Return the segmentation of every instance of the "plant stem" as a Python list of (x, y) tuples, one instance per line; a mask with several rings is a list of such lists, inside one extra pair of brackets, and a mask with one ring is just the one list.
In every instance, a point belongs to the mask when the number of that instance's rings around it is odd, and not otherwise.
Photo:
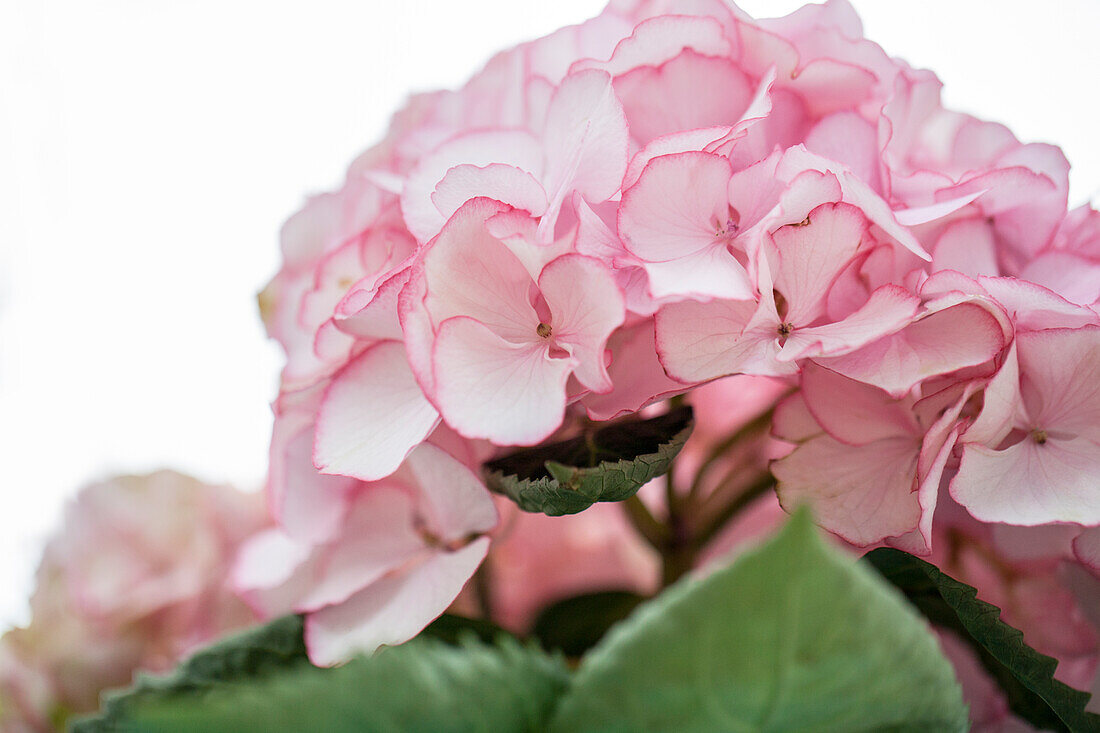
[(653, 547), (659, 551), (662, 551), (667, 542), (669, 531), (665, 524), (656, 519), (645, 504), (637, 495), (633, 495), (621, 503), (630, 522), (637, 532)]

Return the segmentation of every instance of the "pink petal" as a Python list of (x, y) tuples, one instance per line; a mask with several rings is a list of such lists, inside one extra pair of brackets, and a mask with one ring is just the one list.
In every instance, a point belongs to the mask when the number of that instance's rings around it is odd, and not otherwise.
[(778, 481), (777, 490), (781, 503), (788, 510), (804, 502), (809, 503), (819, 524), (856, 545), (868, 545), (912, 530), (920, 520), (921, 510), (914, 488), (919, 446), (913, 438), (896, 438), (877, 441), (863, 446), (847, 446), (823, 434), (802, 444), (790, 455), (772, 464), (772, 471)]
[(941, 219), (971, 203), (984, 193), (983, 189), (961, 196), (925, 206), (899, 210), (894, 211), (894, 215), (898, 222), (905, 226), (915, 226)]
[(235, 559), (229, 582), (235, 593), (239, 595), (263, 618), (270, 618), (290, 613), (299, 597), (307, 590), (310, 580), (308, 570), (313, 548), (310, 544), (292, 539), (277, 528), (271, 528), (254, 536), (242, 545)]
[(452, 317), (464, 316), (476, 319), (502, 337), (522, 343), (533, 334), (539, 320), (528, 299), (532, 280), (522, 264), (503, 243), (491, 235), (486, 226), (486, 219), (508, 209), (501, 204), (485, 199), (475, 199), (465, 204), (453, 216), (439, 235), (423, 252), (422, 260), (426, 291), (425, 303), (435, 326)]
[(1020, 334), (1017, 339), (1022, 395), (1032, 427), (1086, 437), (1100, 443), (1100, 327), (1086, 327), (1079, 329), (1058, 329)]
[(407, 459), (407, 467), (422, 495), (423, 508), (431, 515), (430, 527), (441, 538), (446, 541), (460, 540), (470, 534), (487, 532), (497, 524), (498, 516), (495, 505), (486, 487), (471, 470), (442, 449), (428, 442), (417, 447)]
[(858, 209), (846, 204), (823, 204), (809, 213), (807, 225), (781, 227), (771, 235), (778, 262), (775, 271), (774, 288), (783, 294), (788, 304), (785, 320), (796, 325), (811, 324), (825, 313), (826, 295), (836, 279), (855, 256), (866, 230), (866, 221)]
[(552, 317), (553, 339), (556, 344), (571, 350), (572, 356), (578, 361), (573, 373), (584, 386), (598, 393), (608, 392), (613, 387), (605, 366), (605, 350), (608, 337), (625, 319), (625, 307), (623, 295), (610, 271), (597, 260), (577, 254), (569, 254), (558, 258), (546, 266), (539, 278), (539, 288), (549, 307)]
[(1049, 439), (1041, 445), (1029, 436), (1000, 452), (975, 444), (967, 445), (963, 452), (959, 471), (950, 486), (951, 495), (980, 521), (1032, 526), (1054, 522), (1072, 522), (1091, 525), (1100, 523), (1100, 493), (1096, 489), (1096, 476), (1100, 474), (1100, 445), (1088, 439), (1074, 438), (1069, 440)]
[(1091, 305), (1100, 300), (1100, 263), (1073, 254), (1061, 252), (1049, 252), (1039, 256), (1026, 265), (1020, 274), (1022, 278), (1046, 287), (1060, 295), (1070, 302), (1082, 305)]
[(1074, 540), (1072, 545), (1074, 553), (1079, 560), (1094, 571), (1100, 571), (1100, 528), (1094, 527), (1085, 530)]
[(754, 296), (748, 273), (743, 266), (723, 245), (716, 245), (669, 261), (661, 262), (645, 262), (641, 264), (647, 276), (649, 295), (656, 300), (682, 298), (704, 299), (715, 298), (734, 300), (749, 300)]
[(797, 366), (778, 363), (775, 359), (778, 349), (777, 320), (774, 316), (774, 309), (748, 301), (727, 301), (717, 300), (707, 303), (686, 301), (665, 306), (655, 316), (657, 349), (659, 358), (669, 376), (686, 383), (696, 383), (735, 373), (775, 376), (796, 373)]
[(625, 114), (612, 86), (611, 77), (602, 71), (590, 70), (570, 74), (555, 91), (548, 110), (543, 136), (547, 170), (543, 179), (549, 205), (539, 227), (539, 239), (544, 242), (554, 239), (554, 225), (561, 205), (572, 192), (576, 191), (589, 202), (598, 203), (609, 199), (619, 190), (628, 159), (628, 134)]
[(976, 302), (965, 302), (924, 316), (899, 331), (882, 338), (850, 354), (822, 360), (822, 364), (842, 374), (882, 389), (896, 397), (901, 397), (920, 382), (932, 376), (947, 374), (966, 367), (982, 364), (996, 356), (1007, 344), (999, 321), (988, 308)]
[(413, 526), (413, 501), (411, 495), (400, 489), (385, 484), (366, 487), (358, 494), (341, 532), (339, 539), (319, 550), (319, 559), (311, 587), (294, 605), (297, 612), (311, 611), (342, 602), (388, 573), (399, 568), (424, 549), (424, 542)]
[(820, 326), (796, 329), (787, 338), (777, 357), (780, 362), (791, 362), (808, 357), (815, 358), (849, 353), (877, 339), (903, 328), (915, 315), (920, 303), (919, 299), (896, 285), (886, 285), (875, 290), (862, 308), (841, 321)]
[[(513, 344), (499, 337), (483, 324), (465, 316), (446, 320), (439, 328), (433, 353), (437, 405), (447, 424), (465, 437), (487, 439), (501, 445), (533, 445), (548, 437), (562, 422), (566, 401), (566, 382), (576, 363), (573, 359), (550, 357), (549, 346), (539, 343)], [(532, 326), (532, 338), (538, 339)]]
[(799, 443), (807, 441), (811, 438), (822, 433), (822, 428), (807, 406), (802, 392), (797, 392), (782, 401), (777, 405), (772, 423), (772, 435), (782, 440), (793, 443)]
[(702, 151), (710, 144), (723, 138), (731, 129), (728, 125), (678, 131), (652, 140), (631, 158), (622, 185), (624, 191), (634, 185), (650, 161), (661, 156), (693, 151)]
[(686, 152), (655, 158), (648, 163), (637, 183), (624, 193), (618, 216), (618, 229), (628, 250), (647, 262), (667, 262), (712, 247), (720, 238), (719, 230), (725, 228), (730, 217), (730, 211), (727, 189), (731, 174), (730, 164), (725, 158), (701, 152)]
[(324, 473), (352, 476), (364, 480), (376, 480), (392, 473), (415, 446), (428, 435), (438, 422), (438, 414), (424, 395), (409, 366), (405, 349), (399, 342), (382, 342), (364, 352), (337, 374), (327, 392), (319, 411), (313, 458), (314, 464)]
[(608, 346), (613, 354), (608, 372), (615, 389), (606, 394), (590, 393), (581, 400), (591, 419), (600, 421), (609, 420), (627, 413), (632, 413), (653, 402), (682, 392), (686, 389), (685, 385), (668, 377), (657, 358), (653, 321), (646, 320), (634, 326), (621, 328), (609, 339)]
[(401, 209), (407, 227), (420, 242), (426, 242), (439, 233), (447, 219), (432, 202), (432, 195), (449, 170), (459, 165), (488, 166), (493, 163), (513, 166), (538, 176), (542, 173), (543, 150), (536, 138), (526, 131), (514, 130), (486, 130), (465, 134), (444, 143), (432, 152), (422, 157), (410, 173), (401, 195)]
[(404, 267), (371, 288), (359, 290), (354, 289), (338, 304), (333, 320), (334, 325), (341, 331), (364, 341), (379, 340), (402, 340), (403, 332), (400, 325), (398, 311), (399, 295), (412, 274), (412, 267)]
[(468, 200), (478, 197), (490, 198), (527, 211), (535, 217), (543, 214), (547, 206), (546, 194), (537, 180), (529, 173), (511, 165), (492, 163), (483, 167), (467, 164), (458, 165), (448, 170), (431, 195), (432, 201), (445, 221)]
[(983, 395), (983, 407), (977, 418), (966, 430), (963, 437), (965, 442), (982, 444), (988, 447), (997, 447), (1011, 431), (1022, 406), (1019, 388), (1019, 367), (1017, 353), (1017, 345), (1014, 341), (1007, 351), (1004, 360), (997, 372), (986, 386)]
[(1100, 316), (1089, 308), (1073, 304), (1045, 287), (1022, 280), (1006, 277), (996, 278), (979, 276), (978, 281), (982, 288), (1008, 311), (1015, 323), (1018, 330), (1026, 331), (1059, 328), (1076, 328), (1100, 323)]
[(808, 362), (803, 366), (801, 392), (806, 405), (818, 424), (836, 440), (851, 445), (862, 445), (889, 438), (912, 438), (920, 434), (920, 429), (911, 410), (881, 390), (833, 372), (812, 362)]
[(974, 278), (983, 275), (997, 275), (1001, 272), (997, 260), (996, 245), (992, 229), (984, 219), (965, 219), (949, 225), (940, 236), (933, 249), (933, 271), (953, 270)]
[(349, 659), (356, 654), (371, 654), (381, 646), (401, 644), (415, 636), (450, 605), (485, 557), (490, 540), (482, 537), (456, 552), (436, 554), (418, 566), (378, 581), (341, 604), (312, 613), (307, 618), (305, 635), (310, 661), (321, 666), (330, 666)]
[(608, 62), (585, 59), (573, 65), (571, 71), (595, 68), (601, 69), (613, 76), (618, 76), (638, 67), (647, 66), (657, 66), (676, 57), (686, 48), (706, 56), (729, 57), (732, 50), (721, 24), (713, 18), (683, 15), (664, 15), (644, 20), (635, 27), (631, 36), (619, 42)]
[(315, 427), (311, 424), (301, 429), (284, 443), (282, 435), (288, 426), (285, 420), (276, 420), (272, 438), (269, 487), (272, 498), (272, 512), (282, 529), (295, 540), (313, 543), (326, 541), (337, 532), (345, 513), (349, 495), (358, 482), (344, 476), (323, 475), (315, 469), (312, 459)]
[(875, 190), (881, 190), (879, 145), (877, 129), (855, 112), (840, 111), (821, 119), (808, 134), (805, 141), (807, 149), (817, 154), (844, 164)]
[(738, 119), (748, 106), (755, 92), (751, 80), (728, 58), (704, 56), (690, 50), (685, 51), (658, 67), (648, 66), (639, 67), (615, 78), (614, 88), (621, 100), (629, 122), (631, 136), (643, 144), (663, 135), (721, 125)]

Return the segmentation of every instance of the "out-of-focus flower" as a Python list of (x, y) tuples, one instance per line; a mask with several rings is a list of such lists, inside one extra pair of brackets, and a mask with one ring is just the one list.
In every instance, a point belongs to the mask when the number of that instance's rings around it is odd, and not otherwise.
[(96, 710), (100, 691), (129, 684), (136, 669), (163, 673), (190, 652), (229, 631), (253, 623), (257, 616), (227, 587), (228, 573), (240, 543), (268, 523), (260, 496), (209, 485), (169, 470), (143, 476), (122, 476), (85, 488), (67, 509), (62, 527), (46, 545), (31, 600), (32, 619), (28, 627), (12, 629), (0, 641), (0, 722), (14, 730), (52, 730), (70, 715)]

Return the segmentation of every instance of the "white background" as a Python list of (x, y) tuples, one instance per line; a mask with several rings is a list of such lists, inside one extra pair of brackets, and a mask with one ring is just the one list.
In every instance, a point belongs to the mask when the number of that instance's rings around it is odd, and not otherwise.
[[(26, 619), (25, 599), (42, 540), (77, 486), (112, 472), (150, 470), (163, 465), (253, 489), (262, 483), (279, 356), (260, 328), (253, 297), (277, 268), (277, 229), (307, 193), (337, 186), (350, 159), (382, 134), (389, 116), (409, 91), (460, 84), (496, 50), (598, 13), (602, 0), (313, 0), (309, 2), (209, 0), (0, 0), (0, 626)], [(869, 36), (892, 54), (940, 74), (949, 106), (1007, 123), (1023, 140), (1059, 142), (1075, 167), (1071, 180), (1072, 204), (1100, 193), (1100, 112), (1098, 106), (1100, 0), (1045, 3), (978, 0), (855, 0)], [(800, 2), (758, 0), (741, 4), (752, 14), (782, 14)]]

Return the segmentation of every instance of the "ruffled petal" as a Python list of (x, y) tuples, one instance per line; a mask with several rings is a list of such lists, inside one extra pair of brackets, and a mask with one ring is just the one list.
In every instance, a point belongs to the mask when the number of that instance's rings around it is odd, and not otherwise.
[(351, 476), (364, 480), (375, 480), (392, 474), (415, 446), (425, 439), (438, 422), (438, 413), (424, 395), (410, 368), (404, 346), (397, 342), (382, 342), (370, 348), (345, 367), (334, 379), (325, 396), (319, 411), (313, 458), (314, 465), (324, 473)]

